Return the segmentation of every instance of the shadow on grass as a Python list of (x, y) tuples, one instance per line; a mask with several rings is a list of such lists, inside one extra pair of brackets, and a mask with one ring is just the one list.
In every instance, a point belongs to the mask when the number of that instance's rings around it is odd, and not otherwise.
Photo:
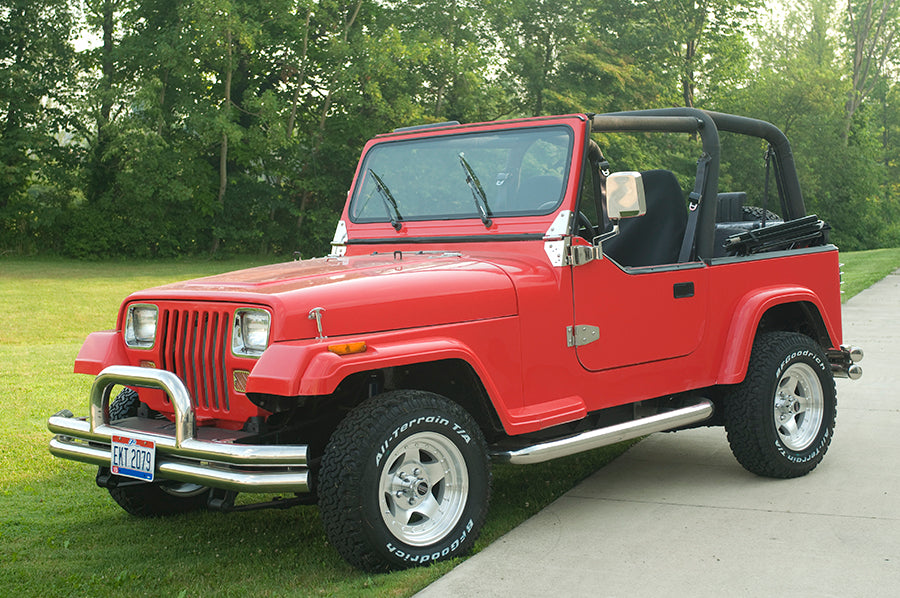
[[(72, 464), (59, 473), (8, 488), (0, 524), (0, 586), (21, 595), (62, 596), (150, 595), (185, 596), (410, 596), (451, 569), (459, 560), (397, 573), (370, 575), (348, 566), (326, 540), (316, 506), (302, 506), (289, 509), (226, 513), (205, 511), (164, 518), (143, 519), (130, 516), (119, 508), (105, 491), (94, 484), (92, 467)], [(626, 450), (628, 445), (617, 445), (545, 464), (523, 467), (496, 465), (492, 507), (475, 551), (479, 551), (554, 500), (564, 492)]]

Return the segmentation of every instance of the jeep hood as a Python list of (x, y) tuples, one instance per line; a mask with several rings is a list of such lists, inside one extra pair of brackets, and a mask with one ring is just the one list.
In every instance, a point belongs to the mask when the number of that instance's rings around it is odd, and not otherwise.
[(155, 301), (193, 304), (212, 301), (267, 306), (273, 313), (272, 342), (315, 338), (318, 334), (316, 324), (309, 316), (311, 309), (322, 307), (323, 334), (334, 337), (448, 324), (510, 316), (517, 314), (517, 302), (514, 286), (508, 275), (496, 265), (456, 254), (405, 253), (396, 255), (380, 255), (316, 259), (272, 265), (167, 285), (135, 293), (127, 301)]

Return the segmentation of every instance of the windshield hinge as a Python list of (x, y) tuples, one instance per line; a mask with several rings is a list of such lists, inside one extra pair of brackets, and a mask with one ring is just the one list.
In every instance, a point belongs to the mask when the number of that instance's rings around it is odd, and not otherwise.
[(584, 325), (576, 325), (566, 327), (567, 343), (567, 347), (577, 347), (586, 345), (599, 340), (600, 331), (598, 326)]
[(566, 265), (578, 266), (586, 264), (596, 259), (600, 259), (601, 254), (599, 246), (593, 245), (575, 245), (567, 244), (566, 255)]

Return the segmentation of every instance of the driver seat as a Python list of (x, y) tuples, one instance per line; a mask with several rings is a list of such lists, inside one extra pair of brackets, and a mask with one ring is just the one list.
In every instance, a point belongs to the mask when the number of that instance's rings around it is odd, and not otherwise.
[(649, 170), (641, 173), (646, 199), (646, 214), (641, 217), (624, 219), (619, 222), (619, 234), (603, 242), (603, 253), (623, 267), (642, 267), (678, 263), (679, 254), (687, 226), (688, 215), (683, 192), (674, 174), (667, 170)]

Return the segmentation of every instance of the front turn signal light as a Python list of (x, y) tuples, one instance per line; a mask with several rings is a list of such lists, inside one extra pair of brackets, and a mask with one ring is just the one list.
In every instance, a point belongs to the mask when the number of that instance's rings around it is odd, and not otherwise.
[(367, 350), (367, 346), (365, 342), (356, 342), (352, 343), (329, 345), (328, 350), (337, 355), (347, 355), (361, 353), (365, 352)]

